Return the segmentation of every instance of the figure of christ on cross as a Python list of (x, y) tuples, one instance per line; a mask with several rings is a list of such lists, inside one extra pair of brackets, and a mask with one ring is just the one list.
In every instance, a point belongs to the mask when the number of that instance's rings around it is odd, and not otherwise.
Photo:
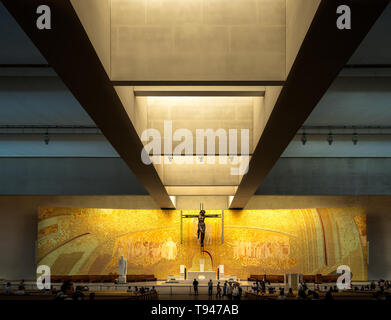
[(198, 223), (197, 238), (200, 239), (201, 248), (203, 251), (204, 245), (204, 241), (206, 228), (205, 221), (206, 216), (205, 214), (205, 210), (202, 209), (199, 214), (198, 219)]
[(220, 216), (215, 214), (211, 215), (206, 215), (205, 210), (203, 209), (201, 209), (199, 214), (198, 217), (198, 224), (197, 237), (200, 241), (201, 246), (201, 250), (204, 251), (204, 242), (206, 229), (205, 218), (209, 217), (211, 218), (215, 218)]
[[(202, 254), (204, 251), (204, 245), (206, 229), (205, 218), (222, 218), (224, 213), (220, 214), (209, 214), (207, 215), (205, 210), (203, 208), (203, 204), (200, 204), (200, 211), (198, 215), (192, 214), (182, 214), (181, 212), (181, 219), (186, 218), (198, 218), (197, 239), (200, 241), (201, 249)], [(181, 244), (182, 242), (182, 221), (181, 223)], [(222, 225), (223, 227), (223, 222)], [(223, 229), (222, 232), (223, 234)]]

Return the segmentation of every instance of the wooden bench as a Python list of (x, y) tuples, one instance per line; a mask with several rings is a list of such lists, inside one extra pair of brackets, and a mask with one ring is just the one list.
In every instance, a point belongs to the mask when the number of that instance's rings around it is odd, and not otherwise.
[[(118, 277), (118, 275), (74, 275), (70, 276), (66, 275), (52, 275), (50, 280), (54, 283), (62, 283), (66, 281), (71, 281), (77, 283), (113, 283)], [(127, 282), (139, 282), (156, 281), (157, 279), (153, 274), (149, 275), (145, 274), (139, 275), (127, 275)]]

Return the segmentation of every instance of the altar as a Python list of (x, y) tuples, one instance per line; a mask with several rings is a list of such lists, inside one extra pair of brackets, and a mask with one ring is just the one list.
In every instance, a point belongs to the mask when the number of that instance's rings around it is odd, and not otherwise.
[(187, 275), (187, 279), (191, 281), (192, 281), (195, 279), (199, 280), (197, 281), (202, 281), (217, 280), (217, 275), (215, 271), (188, 271)]

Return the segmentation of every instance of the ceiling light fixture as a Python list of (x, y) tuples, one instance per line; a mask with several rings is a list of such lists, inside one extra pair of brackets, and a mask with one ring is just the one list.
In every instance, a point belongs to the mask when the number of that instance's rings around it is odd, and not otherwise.
[(301, 139), (302, 144), (305, 145), (307, 141), (307, 136), (305, 132), (303, 132)]
[(354, 133), (352, 139), (353, 144), (356, 145), (357, 145), (359, 141), (358, 134), (356, 133)]
[(46, 145), (48, 145), (50, 140), (49, 134), (47, 131), (44, 136), (44, 141)]
[(327, 140), (329, 145), (331, 146), (333, 142), (333, 134), (330, 132), (328, 135)]

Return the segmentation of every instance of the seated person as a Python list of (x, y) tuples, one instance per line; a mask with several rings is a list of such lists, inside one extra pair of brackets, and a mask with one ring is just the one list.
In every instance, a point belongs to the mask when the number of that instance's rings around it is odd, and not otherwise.
[(277, 298), (277, 300), (285, 300), (288, 298), (285, 296), (284, 289), (285, 288), (281, 288), (279, 294)]
[(23, 295), (25, 294), (24, 287), (23, 285), (19, 285), (18, 290), (14, 293), (17, 295)]
[(327, 291), (325, 296), (325, 300), (330, 301), (334, 300), (332, 294), (331, 289)]
[(6, 282), (8, 283), (5, 285), (5, 293), (8, 295), (12, 294), (12, 286), (10, 282)]
[(57, 295), (57, 290), (52, 284), (51, 289), (51, 293), (55, 295), (56, 293)]
[(294, 294), (292, 288), (289, 288), (288, 292), (287, 297), (294, 297)]
[(84, 300), (84, 294), (80, 289), (79, 287), (79, 289), (75, 291), (72, 295), (72, 299), (77, 301)]
[(63, 283), (59, 292), (57, 293), (56, 298), (56, 299), (61, 300), (72, 300), (72, 298), (74, 291), (73, 283), (70, 281), (68, 280)]
[(301, 300), (305, 300), (307, 297), (307, 296), (304, 290), (302, 289), (301, 288), (298, 292), (297, 299)]
[(319, 300), (319, 295), (316, 291), (312, 291), (312, 300)]
[(269, 294), (273, 294), (275, 291), (274, 287), (270, 287), (268, 288)]

